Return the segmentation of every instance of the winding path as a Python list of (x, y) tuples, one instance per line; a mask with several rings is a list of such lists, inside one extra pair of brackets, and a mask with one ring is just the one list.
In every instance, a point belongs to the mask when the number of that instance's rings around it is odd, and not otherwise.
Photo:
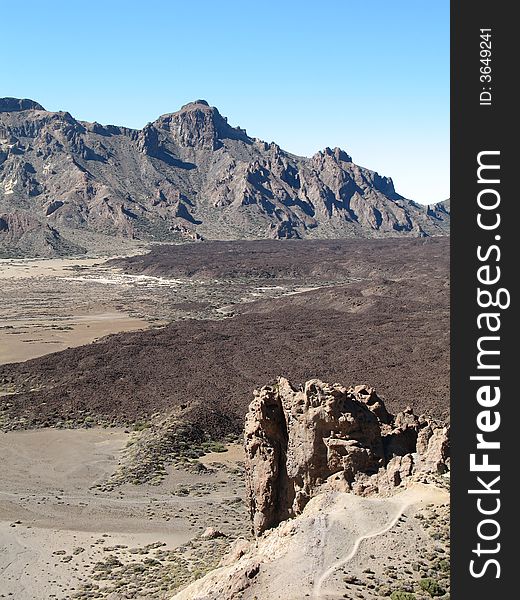
[(385, 527), (369, 534), (360, 536), (356, 539), (352, 548), (346, 556), (332, 564), (328, 569), (326, 569), (316, 581), (313, 587), (313, 599), (319, 599), (324, 582), (336, 571), (354, 558), (358, 551), (361, 544), (364, 540), (380, 536), (392, 529), (401, 517), (407, 508), (415, 502), (411, 500), (401, 504), (396, 515), (392, 519)]

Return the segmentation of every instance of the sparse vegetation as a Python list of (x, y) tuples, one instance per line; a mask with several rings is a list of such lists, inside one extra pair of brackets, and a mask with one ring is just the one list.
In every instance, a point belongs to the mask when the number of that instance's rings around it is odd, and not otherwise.
[(432, 597), (443, 596), (446, 592), (444, 588), (435, 580), (432, 578), (422, 578), (419, 583), (421, 589), (426, 592)]
[(413, 593), (402, 591), (394, 591), (390, 596), (390, 600), (416, 600), (416, 595)]
[[(173, 551), (162, 548), (104, 546), (85, 573), (85, 585), (76, 598), (103, 598), (113, 592), (131, 597), (139, 588), (151, 598), (163, 598), (216, 565), (230, 539), (248, 526), (243, 497), (229, 498), (242, 493), (243, 467), (228, 467), (228, 456), (199, 462), (205, 453), (224, 452), (229, 441), (240, 441), (241, 415), (257, 376), (265, 383), (266, 363), (258, 361), (258, 348), (270, 348), (274, 338), (277, 351), (269, 354), (269, 369), (294, 368), (299, 382), (310, 368), (315, 369), (316, 352), (326, 357), (332, 373), (341, 381), (344, 362), (337, 354), (337, 327), (360, 330), (363, 344), (373, 358), (380, 342), (369, 323), (399, 314), (397, 325), (382, 343), (397, 350), (390, 360), (401, 361), (399, 335), (413, 325), (419, 359), (400, 380), (378, 364), (370, 363), (371, 373), (365, 372), (367, 355), (355, 355), (359, 362), (349, 366), (349, 384), (366, 378), (381, 381), (381, 391), (395, 398), (414, 395), (414, 385), (426, 388), (434, 403), (421, 409), (443, 412), (441, 383), (423, 380), (417, 385), (417, 365), (429, 359), (438, 371), (444, 342), (438, 337), (444, 330), (445, 307), (438, 304), (431, 311), (431, 294), (440, 295), (446, 283), (441, 262), (434, 265), (435, 277), (425, 285), (421, 278), (421, 265), (428, 263), (427, 277), (431, 276), (429, 249), (442, 254), (440, 243), (434, 240), (423, 247), (427, 260), (417, 259), (417, 277), (400, 285), (399, 274), (403, 264), (392, 255), (392, 244), (381, 242), (380, 247), (389, 251), (382, 257), (376, 247), (380, 270), (375, 278), (332, 286), (323, 273), (317, 275), (320, 291), (271, 300), (278, 292), (266, 292), (257, 305), (240, 306), (240, 294), (249, 295), (253, 279), (266, 275), (245, 273), (243, 278), (233, 277), (221, 287), (210, 285), (203, 292), (206, 305), (192, 303), (191, 312), (178, 304), (174, 317), (212, 318), (224, 302), (235, 305), (236, 318), (227, 321), (199, 321), (195, 338), (193, 325), (184, 320), (158, 331), (118, 336), (95, 346), (60, 353), (58, 369), (55, 357), (44, 357), (19, 366), (0, 367), (0, 384), (5, 391), (21, 394), (0, 398), (0, 425), (6, 429), (48, 426), (67, 428), (125, 425), (130, 437), (118, 470), (108, 483), (104, 482), (91, 496), (122, 498), (127, 490), (118, 484), (160, 484), (168, 473), (183, 468), (182, 479), (166, 489), (167, 507), (147, 509), (145, 519), (183, 520), (200, 533), (206, 525), (224, 527), (229, 538), (215, 544), (197, 539)], [(388, 556), (388, 570), (380, 567), (378, 551), (343, 580), (351, 597), (384, 597), (393, 600), (421, 600), (449, 595), (449, 547), (448, 510), (431, 505), (414, 519), (400, 520), (395, 535), (401, 537), (412, 523), (425, 541), (412, 556)], [(292, 359), (298, 354), (301, 340), (318, 332), (319, 342), (301, 362)], [(91, 551), (83, 541), (85, 550), (72, 546), (55, 560), (75, 563)], [(204, 360), (201, 380), (193, 381), (193, 370), (185, 367)], [(302, 272), (296, 272), (294, 280), (284, 288), (284, 294), (303, 284)], [(200, 499), (215, 507), (202, 516), (196, 507)], [(288, 252), (275, 267), (284, 273)], [(228, 485), (225, 503), (219, 504), (223, 485)], [(150, 373), (153, 377), (154, 404), (150, 399)], [(69, 394), (70, 378), (75, 376), (74, 395)], [(233, 475), (226, 483), (219, 480), (219, 474)], [(163, 299), (162, 311), (172, 307)], [(150, 492), (160, 496), (166, 487)], [(409, 310), (396, 312), (405, 302)], [(330, 242), (341, 250), (343, 242)], [(353, 266), (345, 261), (346, 272)], [(269, 309), (268, 297), (276, 310)], [(252, 379), (244, 381), (244, 371)], [(143, 491), (133, 488), (130, 495)]]
[[(113, 335), (98, 343), (73, 348), (22, 363), (0, 366), (0, 389), (19, 392), (9, 398), (3, 418), (5, 429), (48, 426), (67, 421), (75, 427), (83, 426), (85, 414), (93, 417), (96, 424), (128, 425), (150, 421), (154, 414), (178, 410), (211, 433), (212, 439), (220, 440), (229, 433), (238, 434), (251, 390), (282, 374), (299, 383), (316, 374), (316, 364), (326, 364), (329, 379), (349, 383), (371, 381), (389, 400), (389, 409), (393, 410), (392, 401), (405, 397), (417, 399), (417, 410), (440, 417), (446, 413), (446, 381), (434, 375), (448, 370), (449, 355), (446, 334), (448, 330), (448, 239), (427, 240), (356, 240), (209, 243), (174, 246), (175, 250), (161, 246), (144, 257), (120, 262), (130, 276), (151, 274), (146, 269), (158, 268), (154, 275), (185, 278), (175, 288), (134, 286), (126, 279), (123, 292), (118, 286), (105, 286), (101, 299), (95, 277), (114, 276), (110, 266), (99, 266), (91, 285), (66, 281), (70, 311), (86, 302), (98, 302), (110, 310), (123, 310), (173, 323), (161, 329)], [(359, 331), (360, 346), (349, 340), (345, 351), (350, 357), (347, 368), (343, 354), (337, 352), (338, 331)], [(27, 287), (27, 295), (43, 294), (50, 284), (61, 290), (59, 278), (46, 278)], [(5, 303), (24, 304), (15, 282), (1, 292)], [(373, 326), (374, 320), (394, 324), (383, 333)], [(44, 309), (57, 312), (64, 299), (60, 297)], [(263, 270), (271, 274), (268, 287), (258, 282)], [(224, 310), (234, 302), (234, 318), (225, 318)], [(299, 352), (302, 343), (310, 338), (320, 343), (307, 345), (304, 353)], [(388, 369), (387, 364), (407, 364), (406, 370)], [(424, 372), (425, 361), (432, 367)], [(293, 292), (313, 288), (302, 294)]]

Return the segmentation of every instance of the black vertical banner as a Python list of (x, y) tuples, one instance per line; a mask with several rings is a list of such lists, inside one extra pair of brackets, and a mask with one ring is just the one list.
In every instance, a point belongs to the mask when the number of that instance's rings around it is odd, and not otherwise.
[(513, 164), (519, 153), (512, 141), (517, 139), (518, 109), (512, 110), (518, 70), (514, 59), (518, 56), (516, 22), (509, 2), (475, 0), (451, 0), (451, 185), (452, 229), (451, 233), (452, 331), (451, 411), (452, 433), (452, 599), (473, 600), (516, 597), (518, 593), (516, 558), (513, 542), (518, 526), (517, 508), (520, 504), (512, 485), (518, 480), (518, 411), (519, 398), (513, 389), (513, 378), (520, 356), (515, 339), (518, 335), (517, 300), (511, 289), (517, 273), (520, 242), (519, 193), (512, 190), (512, 180), (520, 174), (520, 166)]

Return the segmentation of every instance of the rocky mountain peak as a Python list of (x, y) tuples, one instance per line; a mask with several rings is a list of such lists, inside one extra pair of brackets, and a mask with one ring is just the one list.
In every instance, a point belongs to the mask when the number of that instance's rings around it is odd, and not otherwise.
[(196, 100), (188, 103), (182, 106), (179, 112), (186, 110), (190, 110), (199, 107), (204, 106), (209, 108), (210, 106), (208, 102), (206, 100), (202, 99), (198, 99)]
[(345, 151), (338, 147), (331, 149), (328, 147), (324, 149), (324, 154), (329, 156), (333, 156), (336, 161), (352, 162), (352, 157), (345, 152)]
[(0, 112), (17, 112), (29, 110), (38, 110), (45, 111), (44, 107), (38, 103), (30, 99), (21, 99), (10, 97), (0, 98)]
[[(353, 163), (351, 157), (339, 148), (326, 148), (309, 158), (294, 155), (276, 145), (249, 137), (244, 129), (232, 126), (216, 107), (201, 99), (190, 102), (175, 112), (163, 115), (140, 130), (77, 121), (67, 112), (47, 112), (36, 102), (27, 99), (5, 98), (0, 101), (0, 211), (7, 215), (20, 211), (29, 213), (44, 230), (47, 224), (68, 239), (73, 231), (81, 230), (81, 234), (131, 237), (175, 242), (180, 239), (289, 238), (319, 237), (323, 238), (446, 235), (449, 229), (449, 206), (434, 205), (428, 209), (403, 198), (395, 191), (392, 180)], [(6, 246), (9, 254), (22, 252), (20, 243), (0, 231), (0, 254)]]
[(216, 107), (210, 106), (207, 101), (199, 99), (182, 106), (180, 110), (160, 117), (155, 123), (159, 128), (170, 132), (181, 146), (199, 149), (216, 150), (221, 147), (225, 139), (240, 140), (249, 144), (253, 142), (242, 128), (230, 126), (226, 117), (222, 116)]

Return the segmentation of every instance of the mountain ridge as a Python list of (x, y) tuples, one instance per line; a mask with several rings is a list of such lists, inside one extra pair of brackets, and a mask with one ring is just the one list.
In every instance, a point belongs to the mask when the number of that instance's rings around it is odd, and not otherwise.
[[(42, 256), (76, 253), (97, 249), (98, 238), (142, 240), (166, 242), (204, 239), (323, 238), (447, 235), (449, 228), (449, 210), (440, 203), (424, 207), (397, 194), (391, 179), (354, 163), (351, 156), (339, 148), (326, 148), (310, 157), (300, 157), (285, 151), (273, 142), (269, 143), (249, 136), (244, 128), (230, 126), (226, 117), (204, 100), (192, 101), (174, 112), (162, 115), (141, 129), (76, 120), (69, 112), (47, 112), (40, 103), (27, 99), (4, 98), (0, 100), (0, 230), (0, 254)], [(31, 227), (19, 226), (30, 220)]]

